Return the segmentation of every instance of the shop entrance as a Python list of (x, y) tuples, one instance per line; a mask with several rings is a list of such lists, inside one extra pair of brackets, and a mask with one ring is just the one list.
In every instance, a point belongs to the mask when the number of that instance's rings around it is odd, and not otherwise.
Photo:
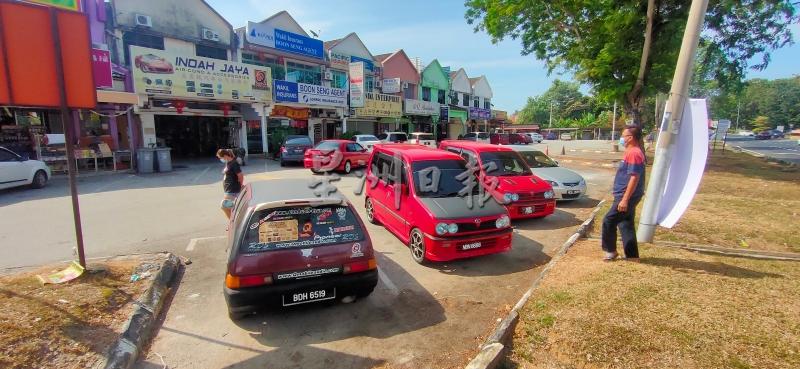
[(172, 158), (213, 158), (217, 149), (236, 147), (237, 139), (236, 118), (196, 116), (170, 115), (155, 115), (155, 122), (156, 134), (158, 145), (171, 148)]

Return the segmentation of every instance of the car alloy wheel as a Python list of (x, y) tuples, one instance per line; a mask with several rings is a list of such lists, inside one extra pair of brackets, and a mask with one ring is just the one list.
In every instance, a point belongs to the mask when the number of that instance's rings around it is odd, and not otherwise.
[(45, 172), (41, 170), (40, 170), (35, 173), (32, 183), (33, 188), (43, 188), (46, 184), (47, 180), (47, 176)]
[(371, 199), (367, 197), (365, 206), (368, 220), (371, 224), (379, 224), (379, 223), (375, 217), (374, 211), (374, 207)]
[(350, 161), (346, 161), (344, 168), (344, 172), (347, 174), (349, 174), (351, 172), (352, 168), (351, 163)]
[(409, 240), (409, 247), (412, 257), (414, 261), (420, 264), (425, 264), (425, 250), (424, 237), (419, 229), (414, 229), (411, 233)]

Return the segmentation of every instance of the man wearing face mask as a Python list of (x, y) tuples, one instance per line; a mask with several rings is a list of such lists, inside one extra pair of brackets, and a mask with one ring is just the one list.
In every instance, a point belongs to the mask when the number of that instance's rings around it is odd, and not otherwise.
[(217, 156), (222, 163), (226, 165), (223, 171), (223, 181), (224, 197), (221, 205), (221, 209), (228, 219), (230, 219), (235, 200), (241, 190), (244, 179), (243, 173), (238, 163), (232, 150), (228, 149), (219, 149), (217, 152)]
[(602, 248), (604, 252), (604, 260), (609, 261), (616, 259), (618, 255), (616, 250), (617, 228), (619, 226), (626, 260), (638, 261), (639, 255), (634, 223), (635, 209), (644, 194), (645, 170), (645, 157), (642, 145), (642, 131), (638, 125), (629, 125), (624, 128), (621, 138), (625, 148), (623, 159), (619, 164), (617, 172), (614, 179), (613, 190), (614, 201), (609, 211), (604, 218), (602, 226)]

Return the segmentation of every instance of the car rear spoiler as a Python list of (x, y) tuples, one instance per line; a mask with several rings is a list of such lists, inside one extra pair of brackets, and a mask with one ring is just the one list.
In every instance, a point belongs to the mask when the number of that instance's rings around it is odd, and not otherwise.
[(258, 204), (253, 211), (260, 211), (266, 209), (276, 208), (290, 206), (299, 206), (306, 205), (314, 207), (329, 205), (345, 205), (349, 202), (345, 198), (329, 197), (324, 198), (320, 198), (298, 199), (278, 201)]

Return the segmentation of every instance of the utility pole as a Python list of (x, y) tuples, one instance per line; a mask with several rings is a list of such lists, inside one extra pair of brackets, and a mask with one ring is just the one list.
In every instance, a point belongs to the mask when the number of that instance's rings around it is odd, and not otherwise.
[(613, 111), (612, 124), (612, 128), (611, 137), (612, 143), (615, 139), (616, 121), (617, 104), (617, 101), (615, 99), (614, 104)]
[(686, 100), (695, 56), (709, 0), (693, 0), (690, 9), (670, 93), (663, 118), (661, 135), (656, 148), (655, 158), (645, 197), (642, 214), (638, 226), (637, 237), (640, 242), (652, 242), (657, 223), (657, 219), (661, 200), (664, 193), (668, 171), (676, 144), (678, 134), (681, 128), (681, 121)]
[(550, 106), (549, 124), (549, 128), (552, 128), (552, 122), (553, 106), (553, 102), (551, 99)]
[(736, 125), (735, 129), (738, 133), (739, 120), (740, 116), (740, 101), (737, 101), (737, 112)]

